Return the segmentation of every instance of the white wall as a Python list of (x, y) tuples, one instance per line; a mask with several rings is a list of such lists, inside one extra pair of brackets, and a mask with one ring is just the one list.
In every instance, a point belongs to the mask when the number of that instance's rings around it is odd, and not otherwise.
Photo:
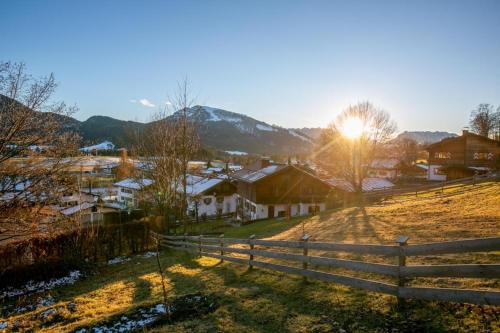
[[(236, 212), (236, 205), (237, 207), (236, 198), (236, 194), (228, 196), (224, 196), (224, 199), (222, 203), (217, 203), (216, 197), (212, 195), (202, 196), (198, 201), (198, 216), (206, 215), (207, 216), (213, 216), (217, 215), (217, 209), (220, 208), (222, 209), (222, 214), (227, 214)], [(188, 209), (195, 210), (194, 202), (190, 200), (188, 205)], [(207, 205), (203, 199), (210, 199), (210, 203)]]
[(122, 203), (130, 202), (130, 205), (134, 207), (136, 206), (136, 202), (135, 197), (136, 191), (131, 189), (132, 193), (127, 193), (122, 191), (123, 187), (119, 187), (118, 196), (118, 201)]
[[(251, 220), (271, 218), (278, 217), (281, 211), (285, 212), (285, 217), (289, 204), (278, 204), (274, 205), (274, 216), (268, 216), (268, 209), (269, 205), (256, 204), (246, 199), (242, 198), (243, 202), (243, 208), (245, 215), (250, 217)], [(290, 204), (290, 212), (292, 217), (297, 216), (303, 216), (309, 214), (309, 207), (318, 206), (320, 211), (323, 211), (327, 208), (325, 203), (310, 204), (304, 203), (300, 203), (298, 204)], [(247, 210), (245, 207), (245, 202), (248, 202), (250, 205), (255, 207), (255, 212), (252, 212), (251, 208)]]
[(429, 167), (427, 173), (427, 178), (428, 180), (441, 181), (446, 181), (447, 178), (446, 175), (444, 175), (438, 174), (438, 169), (442, 166), (440, 165), (429, 165)]

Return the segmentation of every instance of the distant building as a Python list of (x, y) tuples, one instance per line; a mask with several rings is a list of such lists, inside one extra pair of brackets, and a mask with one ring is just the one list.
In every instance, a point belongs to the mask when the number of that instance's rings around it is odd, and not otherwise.
[(394, 179), (398, 178), (401, 174), (400, 165), (400, 161), (397, 159), (374, 159), (368, 168), (367, 173), (368, 177), (377, 178)]
[(277, 164), (271, 163), (269, 159), (262, 159), (241, 170), (235, 172), (232, 176), (236, 181), (237, 185), (238, 204), (237, 215), (241, 220), (253, 220), (278, 217), (305, 215), (325, 210), (326, 206), (326, 198), (330, 190), (330, 186), (315, 176), (293, 165)]
[(464, 130), (462, 135), (458, 137), (444, 139), (425, 148), (429, 153), (427, 176), (427, 180), (437, 180), (441, 181), (471, 176), (477, 173), (483, 173), (500, 167), (500, 142), (492, 139), (468, 132)]
[(117, 196), (118, 202), (129, 208), (137, 208), (140, 202), (140, 201), (144, 199), (142, 195), (144, 189), (151, 185), (154, 182), (150, 179), (140, 179), (128, 178), (113, 184), (118, 188)]
[[(193, 216), (199, 217), (208, 216), (217, 216), (229, 214), (236, 212), (236, 186), (230, 182), (227, 178), (222, 177), (208, 178), (203, 178), (192, 176), (188, 180), (186, 189), (188, 208), (188, 213)], [(183, 191), (182, 187), (179, 187), (179, 192)]]
[(83, 152), (90, 153), (96, 151), (113, 150), (115, 149), (115, 145), (110, 141), (104, 141), (98, 144), (84, 147), (79, 150)]

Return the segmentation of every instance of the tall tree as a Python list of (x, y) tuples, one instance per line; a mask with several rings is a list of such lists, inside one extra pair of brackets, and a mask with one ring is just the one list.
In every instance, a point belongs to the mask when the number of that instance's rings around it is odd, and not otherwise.
[(356, 192), (362, 192), (362, 182), (367, 173), (367, 167), (371, 164), (379, 149), (391, 139), (397, 128), (395, 122), (391, 120), (390, 115), (385, 111), (376, 107), (369, 102), (362, 102), (349, 107), (338, 115), (335, 121), (322, 131), (315, 150), (314, 157), (316, 163), (322, 168), (334, 176), (346, 180), (352, 185)]
[(482, 136), (488, 137), (493, 134), (498, 123), (499, 111), (495, 112), (493, 106), (485, 103), (486, 104), (479, 104), (477, 108), (472, 111), (470, 117), (470, 126), (472, 131)]
[(164, 216), (175, 211), (186, 226), (185, 219), (187, 207), (188, 163), (197, 151), (199, 146), (196, 125), (190, 116), (191, 104), (188, 81), (186, 80), (179, 84), (177, 93), (166, 106), (155, 114), (149, 127), (142, 135), (140, 143), (136, 149), (147, 170), (148, 177), (153, 180), (153, 184), (149, 188), (159, 215)]
[(74, 185), (65, 171), (69, 161), (68, 157), (76, 154), (79, 140), (78, 136), (71, 131), (70, 115), (76, 108), (67, 107), (64, 103), (53, 103), (50, 99), (57, 86), (53, 73), (44, 77), (36, 78), (26, 73), (26, 67), (23, 63), (0, 62), (0, 241), (18, 236), (24, 236), (39, 230), (40, 214), (44, 207), (55, 202), (63, 191)]

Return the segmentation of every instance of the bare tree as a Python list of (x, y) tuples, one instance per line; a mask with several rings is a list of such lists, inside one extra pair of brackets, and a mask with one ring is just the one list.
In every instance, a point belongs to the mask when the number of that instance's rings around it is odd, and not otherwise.
[(36, 78), (26, 73), (25, 64), (5, 62), (0, 64), (0, 241), (19, 236), (24, 236), (39, 230), (40, 212), (60, 197), (61, 192), (72, 186), (72, 180), (65, 172), (70, 156), (75, 154), (79, 138), (72, 130), (70, 115), (76, 108), (69, 108), (63, 103), (51, 103), (50, 99), (57, 86), (53, 73), (45, 77)]
[(493, 106), (489, 104), (479, 104), (478, 107), (471, 112), (470, 121), (470, 126), (472, 131), (482, 136), (488, 137), (494, 134), (495, 130), (498, 125), (499, 120), (498, 119), (500, 113), (498, 109), (496, 113)]
[(362, 191), (362, 181), (366, 177), (367, 167), (371, 164), (379, 149), (391, 139), (397, 128), (395, 123), (391, 119), (389, 114), (383, 110), (377, 108), (369, 102), (363, 102), (349, 107), (340, 114), (332, 124), (321, 133), (314, 155), (315, 162), (323, 169), (329, 171), (330, 174), (348, 181), (358, 193)]
[(187, 193), (188, 173), (188, 163), (197, 151), (199, 146), (196, 125), (190, 116), (192, 100), (190, 98), (189, 87), (187, 79), (178, 85), (178, 90), (176, 94), (165, 107), (153, 116), (153, 120), (142, 136), (140, 143), (136, 150), (148, 171), (148, 177), (152, 179), (153, 183), (149, 188), (156, 207), (159, 215), (165, 217), (172, 212), (176, 212), (184, 223), (184, 230), (186, 230)]

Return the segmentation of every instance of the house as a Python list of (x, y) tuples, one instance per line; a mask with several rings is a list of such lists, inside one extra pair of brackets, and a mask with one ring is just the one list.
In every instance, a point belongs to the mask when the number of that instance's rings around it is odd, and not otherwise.
[[(229, 214), (236, 212), (236, 186), (226, 177), (203, 178), (192, 176), (188, 180), (186, 189), (188, 209), (188, 214), (198, 217), (201, 216), (217, 216)], [(178, 189), (182, 192), (182, 187)]]
[(330, 186), (314, 175), (303, 170), (294, 165), (274, 164), (268, 159), (261, 159), (253, 164), (232, 174), (237, 184), (237, 196), (238, 200), (237, 217), (242, 220), (253, 220), (278, 217), (306, 215), (312, 213), (323, 211), (326, 207), (326, 198), (330, 191)]
[(113, 184), (114, 186), (118, 188), (117, 196), (118, 202), (122, 204), (128, 208), (136, 208), (143, 199), (142, 191), (154, 182), (150, 179), (142, 178), (140, 179), (128, 178)]
[(367, 173), (368, 177), (375, 178), (396, 179), (401, 175), (401, 171), (399, 167), (401, 162), (397, 159), (374, 159), (368, 168)]
[(90, 153), (96, 151), (109, 150), (113, 150), (115, 149), (115, 145), (110, 141), (104, 141), (100, 143), (95, 145), (87, 146), (79, 149), (83, 152)]
[(468, 132), (464, 130), (462, 135), (458, 137), (446, 138), (436, 143), (430, 145), (425, 149), (429, 152), (427, 178), (429, 180), (437, 180), (441, 181), (472, 176), (477, 173), (484, 173), (490, 170), (498, 169), (500, 165), (500, 142), (492, 139)]

